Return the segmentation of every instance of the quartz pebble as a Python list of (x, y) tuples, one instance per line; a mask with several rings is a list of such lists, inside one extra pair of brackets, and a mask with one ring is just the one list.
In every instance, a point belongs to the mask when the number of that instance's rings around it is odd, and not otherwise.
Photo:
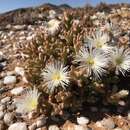
[(18, 123), (15, 123), (11, 125), (10, 126), (8, 129), (9, 130), (27, 130), (27, 126), (26, 123), (20, 122), (16, 122)]
[(17, 87), (19, 88), (15, 88), (11, 90), (11, 94), (15, 95), (19, 95), (20, 94), (24, 91), (23, 87)]
[(5, 77), (3, 82), (5, 83), (3, 84), (11, 84), (16, 83), (16, 76), (7, 76)]
[(77, 117), (77, 123), (80, 125), (85, 125), (89, 123), (89, 119), (85, 117)]

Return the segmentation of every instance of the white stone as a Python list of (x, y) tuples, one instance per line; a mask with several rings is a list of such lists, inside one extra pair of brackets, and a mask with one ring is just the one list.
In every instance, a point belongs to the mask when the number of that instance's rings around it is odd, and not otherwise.
[(24, 91), (23, 87), (17, 87), (19, 88), (15, 88), (11, 90), (11, 94), (15, 95), (19, 95), (20, 94)]
[(4, 79), (4, 84), (11, 84), (16, 83), (16, 76), (6, 76)]
[(9, 130), (27, 130), (27, 126), (26, 123), (18, 122), (16, 123), (15, 123), (11, 125), (10, 126), (8, 129)]
[(24, 72), (24, 68), (20, 67), (15, 67), (15, 73), (18, 75), (24, 76), (25, 70)]
[(10, 97), (6, 97), (2, 99), (1, 102), (2, 103), (4, 104), (10, 101), (11, 98)]
[(48, 130), (60, 130), (58, 126), (56, 125), (53, 125), (49, 126)]
[(80, 125), (85, 125), (89, 123), (89, 119), (85, 117), (77, 117), (77, 123)]

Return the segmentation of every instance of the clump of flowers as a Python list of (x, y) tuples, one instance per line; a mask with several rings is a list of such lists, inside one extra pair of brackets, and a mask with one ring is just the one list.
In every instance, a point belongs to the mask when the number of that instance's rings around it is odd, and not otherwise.
[(65, 68), (63, 64), (59, 62), (55, 62), (55, 63), (50, 64), (46, 66), (44, 70), (43, 70), (41, 74), (43, 77), (45, 84), (43, 85), (47, 86), (48, 89), (51, 93), (54, 92), (55, 88), (59, 86), (60, 86), (65, 89), (65, 87), (69, 85), (69, 77), (70, 79), (67, 65)]
[(17, 110), (18, 113), (25, 114), (32, 111), (37, 109), (38, 103), (38, 101), (40, 94), (36, 88), (35, 88), (28, 90), (24, 96), (24, 97), (21, 98), (17, 100), (16, 104)]
[[(118, 80), (120, 77), (124, 79), (126, 75), (130, 70), (130, 51), (125, 46), (119, 48), (115, 46), (122, 43), (120, 43), (119, 35), (115, 35), (117, 31), (120, 35), (121, 34), (119, 26), (117, 26), (118, 30), (113, 28), (116, 26), (110, 22), (110, 24), (106, 13), (97, 14), (97, 16), (101, 16), (96, 18), (99, 22), (99, 26), (93, 25), (89, 15), (87, 13), (91, 11), (74, 9), (70, 10), (65, 10), (62, 16), (62, 25), (58, 18), (58, 12), (57, 14), (52, 10), (49, 12), (50, 16), (45, 27), (45, 30), (40, 34), (40, 38), (35, 39), (31, 44), (28, 44), (26, 49), (30, 57), (27, 61), (26, 67), (28, 71), (28, 81), (30, 81), (32, 86), (35, 85), (44, 92), (43, 95), (47, 99), (46, 101), (53, 106), (54, 112), (60, 114), (64, 108), (71, 107), (75, 112), (76, 107), (81, 108), (84, 103), (89, 102), (93, 103), (97, 101), (97, 97), (99, 96), (108, 103), (112, 103), (114, 101), (111, 97), (117, 98), (116, 93), (120, 94), (120, 84)], [(47, 89), (49, 92), (48, 94), (43, 87)], [(87, 37), (84, 43), (84, 37), (88, 36)], [(108, 22), (108, 24), (104, 26), (105, 22)], [(119, 76), (120, 72), (124, 76)], [(125, 91), (126, 96), (129, 94)], [(117, 87), (113, 89), (113, 85)], [(113, 101), (109, 101), (112, 99)]]

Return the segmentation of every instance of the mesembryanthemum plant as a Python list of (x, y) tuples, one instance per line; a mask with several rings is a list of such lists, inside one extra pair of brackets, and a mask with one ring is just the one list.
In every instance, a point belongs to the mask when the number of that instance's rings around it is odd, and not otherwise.
[(38, 101), (40, 94), (36, 88), (35, 88), (28, 90), (24, 96), (18, 99), (17, 98), (16, 105), (17, 110), (16, 110), (18, 113), (25, 114), (32, 111), (37, 109), (38, 103)]
[(69, 74), (68, 68), (67, 66), (63, 67), (65, 66), (61, 63), (57, 61), (55, 61), (55, 62), (48, 65), (46, 65), (45, 70), (44, 68), (41, 74), (43, 77), (45, 87), (46, 85), (48, 89), (51, 93), (54, 92), (55, 89), (59, 86), (60, 86), (65, 89), (67, 85), (68, 87), (69, 83), (69, 77), (70, 79)]

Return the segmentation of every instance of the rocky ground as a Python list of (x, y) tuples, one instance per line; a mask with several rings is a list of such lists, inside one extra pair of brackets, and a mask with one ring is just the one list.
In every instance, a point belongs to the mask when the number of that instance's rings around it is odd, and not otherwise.
[[(22, 13), (16, 13), (17, 15), (15, 17), (15, 13), (11, 12), (4, 14), (0, 16), (1, 21), (0, 26), (0, 130), (48, 130), (92, 130), (130, 130), (130, 112), (129, 114), (130, 107), (127, 105), (127, 111), (125, 111), (125, 116), (121, 114), (123, 114), (125, 108), (124, 107), (125, 102), (121, 101), (120, 104), (121, 104), (116, 110), (116, 114), (110, 115), (106, 115), (111, 113), (111, 109), (105, 107), (103, 108), (98, 108), (98, 106), (89, 106), (88, 111), (89, 112), (88, 117), (82, 113), (82, 115), (78, 114), (69, 119), (71, 117), (71, 113), (67, 113), (62, 117), (55, 117), (57, 116), (47, 117), (42, 114), (36, 115), (35, 112), (30, 112), (27, 116), (22, 116), (17, 113), (15, 103), (16, 99), (23, 93), (28, 89), (28, 82), (26, 78), (25, 73), (24, 67), (18, 67), (24, 62), (24, 58), (29, 56), (20, 51), (40, 33), (45, 31), (45, 24), (46, 20), (50, 19), (48, 16), (48, 10), (53, 9), (57, 12), (59, 18), (57, 19), (62, 19), (62, 15), (64, 11), (69, 10), (67, 9), (71, 7), (65, 6), (58, 7), (52, 6), (54, 7), (49, 6), (39, 7), (39, 14), (34, 15), (35, 20), (31, 21), (26, 21), (21, 21), (23, 17), (19, 20), (22, 22), (18, 24), (17, 16)], [(115, 35), (120, 35), (119, 41), (120, 40), (122, 44), (129, 44), (130, 30), (130, 7), (121, 7), (116, 5), (111, 7), (111, 11), (107, 12), (107, 16), (110, 17), (113, 23), (117, 23), (120, 27), (122, 31), (115, 30)], [(92, 16), (93, 22), (97, 27), (99, 23), (100, 24), (98, 20), (102, 17), (105, 17), (105, 14), (101, 12), (97, 12), (97, 10), (94, 10), (93, 17)], [(6, 19), (12, 16), (17, 20), (11, 22), (7, 22)], [(93, 117), (99, 113), (99, 115), (102, 119), (95, 119), (90, 116), (92, 112)], [(106, 9), (109, 7), (107, 5)]]

